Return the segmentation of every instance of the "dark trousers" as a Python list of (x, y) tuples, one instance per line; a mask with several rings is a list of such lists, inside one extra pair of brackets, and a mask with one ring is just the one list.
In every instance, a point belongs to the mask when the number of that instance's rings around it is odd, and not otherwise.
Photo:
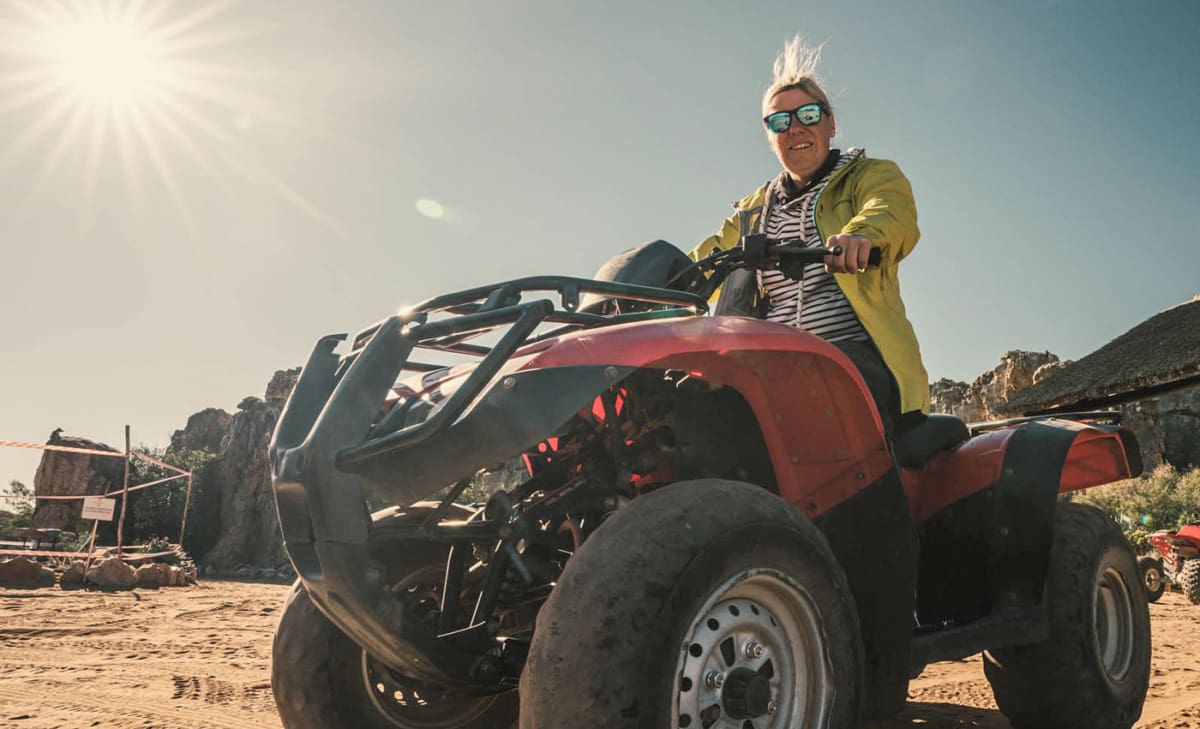
[(863, 377), (873, 398), (884, 426), (885, 433), (889, 440), (893, 439), (896, 427), (901, 420), (899, 391), (895, 379), (876, 346), (869, 340), (863, 341), (843, 341), (832, 343), (847, 355), (856, 366)]

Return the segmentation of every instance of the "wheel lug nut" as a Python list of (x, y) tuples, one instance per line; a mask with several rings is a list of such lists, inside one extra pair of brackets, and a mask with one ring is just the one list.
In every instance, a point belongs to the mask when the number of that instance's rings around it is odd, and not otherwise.
[(714, 670), (707, 671), (705, 678), (705, 683), (708, 688), (719, 688), (723, 685), (725, 676), (721, 672)]
[(756, 641), (748, 641), (744, 646), (743, 651), (746, 658), (751, 659), (756, 659), (761, 658), (765, 651), (764, 647)]
[(774, 714), (778, 709), (778, 703), (773, 699), (768, 702), (767, 708), (767, 714)]

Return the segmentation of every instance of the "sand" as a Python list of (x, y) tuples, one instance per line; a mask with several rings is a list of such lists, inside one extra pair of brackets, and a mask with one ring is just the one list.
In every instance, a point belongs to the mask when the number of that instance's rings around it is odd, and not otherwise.
[[(114, 593), (63, 592), (56, 589), (0, 590), (0, 728), (14, 729), (162, 727), (172, 729), (280, 729), (269, 684), (271, 636), (287, 586), (245, 582), (206, 581), (194, 587)], [(1200, 728), (1200, 606), (1189, 605), (1180, 595), (1169, 593), (1151, 607), (1154, 649), (1152, 684), (1140, 726), (1149, 729)], [(912, 683), (908, 709), (894, 720), (872, 723), (869, 729), (957, 729), (971, 727), (1003, 729), (1009, 726), (995, 706), (978, 657), (964, 661), (934, 664)]]

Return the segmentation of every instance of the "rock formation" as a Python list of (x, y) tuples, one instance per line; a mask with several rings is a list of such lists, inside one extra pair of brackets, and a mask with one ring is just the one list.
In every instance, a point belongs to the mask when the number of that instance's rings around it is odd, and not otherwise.
[[(1125, 426), (1134, 432), (1138, 440), (1145, 471), (1149, 472), (1162, 463), (1168, 463), (1180, 470), (1200, 466), (1200, 386), (1193, 387), (1146, 398), (1119, 406)], [(1012, 413), (1003, 411), (1005, 402), (1020, 390), (1042, 380), (1055, 370), (1068, 364), (1049, 352), (1037, 353), (1014, 351), (1005, 354), (996, 368), (981, 375), (970, 385), (944, 378), (931, 384), (932, 411), (953, 414), (968, 422), (979, 422), (1012, 417)]]
[(233, 417), (224, 410), (216, 408), (207, 408), (190, 416), (184, 428), (176, 431), (172, 434), (168, 453), (177, 453), (185, 451), (204, 451), (214, 453), (220, 452), (222, 440)]
[(278, 416), (300, 373), (298, 368), (276, 372), (266, 390), (266, 400), (248, 396), (238, 406), (238, 412), (232, 416), (222, 439), (220, 451), (207, 468), (211, 480), (207, 487), (216, 490), (219, 502), (216, 516), (220, 524), (218, 541), (204, 556), (202, 561), (209, 574), (231, 570), (240, 564), (273, 569), (289, 566), (288, 559), (283, 549), (270, 478), (268, 447)]
[[(34, 478), (34, 495), (39, 496), (64, 496), (99, 495), (121, 486), (124, 478), (124, 459), (120, 458), (56, 451), (45, 451)], [(42, 529), (59, 529), (72, 532), (87, 531), (91, 526), (90, 522), (81, 521), (82, 500), (38, 500), (32, 518), (32, 527)], [(50, 443), (75, 448), (120, 452), (104, 444), (78, 437), (61, 436), (57, 430), (51, 437)]]
[(1004, 354), (996, 368), (982, 374), (969, 385), (944, 378), (931, 384), (932, 411), (953, 414), (968, 422), (980, 422), (1007, 418), (1001, 411), (1003, 404), (1016, 392), (1038, 381), (1054, 368), (1065, 364), (1055, 355), (1049, 352), (1030, 352), (1013, 350)]

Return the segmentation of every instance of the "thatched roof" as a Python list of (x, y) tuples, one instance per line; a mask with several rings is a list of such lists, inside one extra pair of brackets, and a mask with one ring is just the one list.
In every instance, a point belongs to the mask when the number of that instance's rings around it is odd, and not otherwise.
[(1055, 371), (1045, 379), (1015, 394), (1003, 408), (1008, 413), (1030, 414), (1052, 410), (1084, 409), (1131, 400), (1176, 386), (1200, 382), (1200, 295), (1190, 301), (1167, 309), (1144, 322), (1092, 353)]

